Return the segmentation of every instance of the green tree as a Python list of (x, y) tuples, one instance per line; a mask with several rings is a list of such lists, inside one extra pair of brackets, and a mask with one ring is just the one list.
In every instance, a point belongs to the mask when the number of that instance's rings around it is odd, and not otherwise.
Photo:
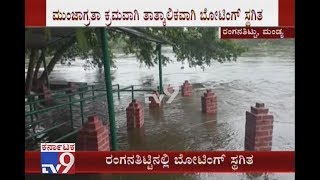
[[(222, 63), (226, 61), (235, 61), (240, 54), (246, 51), (246, 49), (239, 45), (227, 40), (220, 40), (218, 37), (218, 32), (217, 28), (147, 28), (142, 30), (147, 34), (159, 36), (164, 38), (174, 43), (173, 50), (176, 56), (177, 61), (187, 61), (190, 67), (199, 66), (203, 68), (206, 66), (210, 66), (211, 62), (216, 60)], [(152, 66), (157, 63), (157, 54), (155, 45), (153, 43), (134, 37), (130, 37), (126, 39), (125, 53), (134, 53), (140, 61), (142, 63), (144, 63), (148, 66)], [(165, 56), (162, 56), (163, 62), (165, 64), (172, 60)]]
[[(102, 55), (100, 37), (99, 32), (97, 28), (78, 28), (73, 36), (68, 37), (51, 44), (44, 48), (39, 49), (33, 48), (26, 48), (26, 57), (29, 57), (28, 71), (26, 81), (26, 94), (29, 94), (31, 89), (36, 89), (46, 81), (46, 73), (50, 74), (58, 62), (72, 63), (77, 58), (86, 60), (88, 67), (97, 67), (102, 68)], [(150, 36), (160, 37), (173, 43), (173, 51), (176, 56), (176, 61), (187, 61), (190, 67), (195, 66), (199, 66), (203, 68), (210, 65), (213, 61), (223, 62), (228, 61), (234, 61), (245, 49), (241, 46), (230, 41), (218, 39), (217, 28), (135, 28), (135, 30)], [(109, 32), (109, 43), (111, 47), (116, 46), (118, 51), (120, 49), (127, 54), (134, 54), (140, 62), (148, 66), (153, 66), (158, 63), (156, 45), (154, 42), (147, 41), (136, 36), (132, 36), (110, 29)], [(47, 72), (43, 72), (39, 78), (37, 74), (44, 58), (50, 58), (47, 68)], [(50, 28), (47, 28), (42, 30), (47, 40), (50, 40), (51, 36)], [(163, 64), (169, 63), (172, 59), (163, 55), (162, 54)], [(32, 35), (32, 29), (26, 29), (26, 39)], [(111, 48), (111, 64), (113, 64), (114, 56)]]

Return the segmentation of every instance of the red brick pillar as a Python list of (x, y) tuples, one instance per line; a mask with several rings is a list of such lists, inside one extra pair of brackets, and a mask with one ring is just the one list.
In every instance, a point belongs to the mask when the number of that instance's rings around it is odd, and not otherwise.
[(135, 100), (133, 100), (126, 109), (127, 125), (127, 129), (137, 128), (141, 128), (143, 126), (144, 122), (144, 111), (143, 107), (140, 103)]
[(192, 85), (187, 81), (189, 80), (186, 80), (181, 87), (182, 92), (182, 96), (185, 96), (183, 97), (188, 96), (192, 96)]
[(174, 91), (174, 89), (169, 83), (167, 87), (168, 92), (172, 94)]
[(40, 103), (46, 106), (51, 106), (53, 104), (53, 100), (52, 95), (50, 91), (45, 85), (41, 85), (38, 90), (38, 92), (42, 95), (39, 95), (39, 99), (42, 100), (46, 100), (44, 101), (43, 101)]
[(72, 93), (76, 92), (77, 88), (76, 83), (74, 82), (68, 82), (67, 89), (66, 93)]
[(40, 92), (38, 93), (42, 94), (38, 97), (41, 99), (51, 100), (52, 99), (52, 95), (48, 88), (44, 85), (41, 85), (41, 87), (39, 89)]
[(107, 126), (103, 124), (103, 122), (96, 116), (89, 116), (88, 121), (80, 131), (78, 135), (78, 139), (77, 141), (78, 143), (76, 147), (81, 151), (110, 151), (109, 134), (109, 132)]
[[(149, 102), (150, 100), (149, 107), (149, 108), (153, 108), (160, 107), (160, 103), (157, 103), (153, 97), (151, 97), (153, 96), (149, 97)], [(153, 91), (152, 95), (153, 94), (157, 94), (156, 95), (158, 98), (159, 100), (159, 93), (157, 91)]]
[(201, 98), (202, 112), (209, 114), (216, 114), (217, 112), (217, 98), (215, 94), (213, 93), (211, 89), (208, 89)]
[(246, 112), (245, 138), (245, 150), (254, 151), (271, 151), (272, 147), (273, 124), (273, 115), (268, 114), (268, 109), (266, 108), (265, 107), (264, 103), (256, 103), (256, 107), (251, 107), (251, 112)]

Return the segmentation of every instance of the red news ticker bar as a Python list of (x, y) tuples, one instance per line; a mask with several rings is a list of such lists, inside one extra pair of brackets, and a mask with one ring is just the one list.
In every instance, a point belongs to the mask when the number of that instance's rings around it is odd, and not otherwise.
[(45, 27), (46, 25), (46, 0), (25, 0), (25, 27)]
[[(234, 151), (200, 152), (133, 152), (129, 151), (125, 152), (116, 152), (112, 151), (103, 152), (99, 151), (91, 152), (75, 152), (75, 173), (125, 173), (196, 173), (200, 172), (241, 173), (245, 172), (249, 173), (276, 172), (283, 172), (290, 173), (295, 172), (295, 151), (282, 151), (260, 152), (254, 151), (250, 152), (238, 151)], [(25, 173), (41, 173), (41, 166), (40, 162), (41, 156), (40, 152), (25, 152)], [(140, 155), (142, 162), (141, 164), (134, 164), (128, 165), (128, 158), (125, 165), (123, 160), (121, 165), (119, 163), (120, 157), (130, 157), (134, 156), (134, 161), (138, 163), (136, 155)], [(235, 161), (232, 161), (232, 157), (236, 158), (238, 156), (239, 161), (241, 155), (243, 156), (245, 161), (240, 161), (243, 163), (238, 165), (236, 170), (232, 169)], [(148, 161), (143, 161), (143, 155), (148, 160), (150, 154), (151, 158), (152, 170), (148, 170)], [(183, 160), (189, 163), (183, 164), (176, 164), (175, 162), (182, 154)], [(214, 158), (221, 159), (220, 164), (212, 164)], [(107, 164), (106, 157), (112, 157), (108, 159), (108, 162), (118, 162), (118, 164)], [(199, 160), (205, 162), (207, 164), (198, 164)], [(249, 164), (250, 157), (252, 157), (252, 164)], [(160, 157), (158, 162), (154, 157)], [(162, 166), (167, 163), (168, 166)], [(222, 162), (222, 156), (224, 160)]]
[(294, 27), (221, 27), (220, 30), (220, 38), (223, 39), (283, 39), (294, 38), (295, 36), (295, 31)]
[(278, 20), (278, 26), (281, 27), (294, 27), (295, 25), (295, 1), (293, 0), (278, 0), (279, 11)]

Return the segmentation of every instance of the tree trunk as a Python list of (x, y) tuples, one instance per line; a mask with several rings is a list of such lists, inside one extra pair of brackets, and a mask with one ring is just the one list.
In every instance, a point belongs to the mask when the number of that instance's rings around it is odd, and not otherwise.
[(47, 73), (49, 77), (49, 75), (58, 61), (60, 60), (63, 55), (73, 44), (74, 42), (75, 44), (75, 38), (71, 38), (70, 40), (58, 48), (54, 55), (54, 56), (51, 60), (47, 66), (47, 70), (48, 71), (44, 70), (40, 78), (39, 79), (40, 82), (45, 82), (46, 77), (46, 73)]
[(34, 72), (33, 81), (34, 82), (37, 80), (40, 67), (42, 63), (45, 58), (45, 49), (41, 49), (41, 54), (37, 62), (36, 67)]
[(26, 85), (25, 94), (29, 95), (32, 87), (32, 84), (34, 72), (34, 68), (36, 61), (38, 58), (39, 53), (38, 49), (32, 49), (31, 51), (30, 58), (29, 62), (27, 75), (26, 80)]

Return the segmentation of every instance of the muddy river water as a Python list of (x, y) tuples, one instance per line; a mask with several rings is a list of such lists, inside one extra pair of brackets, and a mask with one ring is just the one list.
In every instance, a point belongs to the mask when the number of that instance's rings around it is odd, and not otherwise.
[[(199, 68), (191, 68), (178, 62), (173, 62), (163, 67), (163, 77), (164, 85), (169, 84), (179, 87), (185, 80), (189, 80), (194, 86), (193, 96), (186, 98), (179, 95), (169, 104), (164, 102), (161, 110), (150, 110), (144, 102), (144, 92), (135, 92), (135, 97), (145, 105), (145, 126), (141, 129), (127, 132), (125, 109), (129, 104), (131, 96), (130, 92), (121, 93), (121, 99), (114, 98), (116, 115), (119, 150), (204, 150), (208, 151), (221, 150), (244, 150), (245, 114), (256, 102), (263, 102), (269, 109), (270, 113), (274, 115), (273, 150), (294, 150), (295, 144), (294, 127), (295, 123), (295, 101), (294, 48), (293, 44), (284, 46), (270, 47), (256, 47), (243, 55), (235, 62), (215, 63), (203, 70)], [(158, 84), (158, 67), (147, 68), (131, 56), (122, 56), (116, 59), (117, 68), (114, 72), (113, 84), (118, 84), (122, 87), (133, 85), (156, 88)], [(170, 175), (96, 175), (58, 176), (62, 179), (142, 179), (188, 179), (192, 180), (227, 179), (294, 179), (294, 174), (268, 174), (255, 178), (251, 178), (245, 174), (202, 174)], [(82, 61), (76, 61), (69, 67), (62, 65), (57, 65), (50, 77), (51, 80), (85, 82), (90, 84), (103, 81), (103, 75), (97, 70), (84, 70)], [(212, 88), (218, 98), (218, 116), (209, 116), (201, 114), (201, 101), (200, 97), (207, 88)], [(54, 179), (58, 177), (50, 176), (33, 176), (26, 176), (26, 179)], [(169, 51), (163, 52), (174, 60), (174, 55)]]

